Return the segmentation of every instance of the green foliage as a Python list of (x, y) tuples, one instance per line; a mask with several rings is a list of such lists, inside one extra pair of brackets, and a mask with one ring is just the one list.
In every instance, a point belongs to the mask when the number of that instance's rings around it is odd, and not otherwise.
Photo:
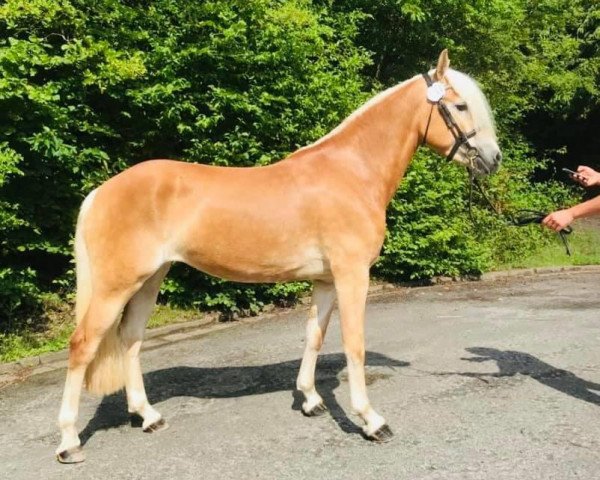
[(431, 67), (441, 48), (449, 48), (452, 65), (472, 75), (483, 85), (504, 135), (521, 133), (533, 146), (537, 155), (541, 157), (551, 154), (556, 161), (566, 164), (599, 162), (593, 152), (600, 150), (600, 139), (594, 129), (600, 117), (600, 4), (594, 0), (426, 0), (346, 0), (332, 3), (332, 9), (342, 12), (360, 11), (369, 15), (361, 26), (358, 43), (373, 53), (373, 63), (366, 73), (377, 83), (392, 84)]
[(531, 184), (529, 180), (537, 170), (545, 168), (547, 162), (536, 160), (522, 142), (503, 150), (507, 158), (503, 167), (494, 177), (482, 179), (488, 196), (502, 216), (495, 214), (476, 188), (471, 193), (466, 171), (457, 165), (444, 163), (442, 159), (428, 152), (418, 151), (400, 188), (388, 209), (388, 229), (382, 255), (374, 270), (377, 274), (390, 280), (427, 279), (437, 275), (455, 276), (475, 274), (522, 259), (553, 241), (554, 234), (537, 226), (516, 227), (508, 223), (509, 219), (523, 214), (523, 210), (550, 212), (558, 205), (567, 206), (577, 201), (573, 191), (554, 181)]
[(533, 225), (518, 227), (507, 224), (505, 220), (525, 215), (527, 210), (538, 212), (551, 212), (559, 206), (567, 207), (575, 203), (578, 198), (573, 189), (557, 181), (551, 181), (530, 183), (530, 179), (535, 176), (535, 172), (547, 168), (549, 162), (532, 157), (529, 147), (515, 139), (515, 143), (504, 150), (505, 160), (503, 168), (495, 175), (484, 182), (488, 195), (504, 218), (499, 217), (487, 206), (485, 201), (477, 192), (473, 193), (474, 200), (473, 215), (476, 227), (474, 231), (476, 241), (485, 251), (489, 261), (487, 268), (493, 269), (530, 256), (537, 251), (556, 241), (556, 234), (537, 225)]
[(175, 265), (161, 287), (161, 294), (160, 301), (180, 306), (217, 310), (223, 312), (223, 318), (230, 318), (241, 315), (256, 315), (267, 303), (275, 303), (281, 306), (288, 306), (293, 304), (305, 293), (309, 290), (309, 284), (305, 282), (294, 282), (270, 285), (264, 284), (238, 284), (224, 281), (220, 279), (201, 274), (184, 265)]
[[(175, 158), (218, 165), (243, 166), (268, 164), (325, 134), (373, 92), (431, 67), (442, 47), (450, 47), (452, 64), (479, 79), (494, 108), (507, 161), (501, 173), (489, 181), (490, 193), (501, 210), (510, 213), (519, 208), (551, 209), (574, 201), (573, 193), (548, 180), (557, 162), (587, 162), (581, 155), (600, 150), (594, 126), (600, 118), (598, 4), (590, 0), (429, 0), (346, 0), (335, 2), (316, 0), (220, 0), (197, 2), (178, 0), (123, 1), (113, 0), (6, 0), (0, 9), (0, 329), (8, 331), (30, 330), (45, 317), (40, 317), (48, 291), (70, 296), (73, 286), (70, 244), (78, 205), (87, 193), (104, 180), (136, 162), (150, 158)], [(472, 223), (467, 214), (468, 192), (463, 171), (428, 153), (419, 153), (389, 211), (387, 239), (375, 273), (391, 280), (478, 272), (523, 256), (554, 237), (536, 227), (514, 230), (488, 213), (475, 195)], [(254, 314), (269, 302), (291, 303), (308, 288), (307, 284), (269, 285), (239, 285), (222, 282), (177, 266), (163, 287), (160, 301), (239, 314)]]
[(0, 268), (0, 311), (6, 320), (2, 322), (2, 326), (9, 330), (16, 326), (26, 325), (32, 328), (32, 314), (39, 313), (39, 300), (41, 297), (41, 292), (37, 284), (35, 272), (29, 268), (18, 271), (8, 268)]
[(386, 278), (394, 280), (430, 278), (437, 275), (448, 275), (457, 276), (464, 273), (481, 272), (487, 266), (486, 257), (487, 251), (475, 241), (474, 227), (466, 215), (465, 196), (466, 175), (465, 170), (452, 164), (445, 164), (444, 160), (428, 152), (419, 152), (413, 161), (400, 189), (388, 208), (388, 228), (382, 256), (376, 267), (376, 272)]
[[(12, 317), (15, 321), (6, 331), (0, 331), (0, 362), (10, 361), (25, 357), (63, 349), (68, 344), (68, 340), (74, 327), (70, 305), (56, 295), (45, 293), (40, 293), (31, 282), (23, 281), (19, 274), (13, 276), (14, 283), (12, 293), (25, 292), (25, 298), (32, 298), (36, 304), (36, 309), (29, 309), (19, 308), (20, 315)], [(0, 291), (11, 292), (10, 287), (5, 281), (10, 281), (0, 273)], [(30, 312), (31, 315), (24, 316), (22, 312)]]
[[(0, 329), (12, 324), (8, 319), (34, 311), (40, 292), (61, 289), (72, 283), (69, 242), (79, 204), (86, 193), (110, 176), (139, 161), (155, 157), (168, 157), (221, 165), (245, 166), (270, 163), (327, 132), (365, 98), (361, 70), (369, 61), (367, 53), (353, 42), (362, 14), (334, 15), (305, 1), (231, 1), (189, 2), (178, 0), (139, 2), (64, 0), (10, 0), (0, 7), (0, 194), (1, 264), (11, 266), (2, 270)], [(223, 284), (217, 280), (178, 271), (168, 286), (172, 301), (236, 312), (255, 312), (272, 297), (267, 286), (256, 289)], [(294, 297), (292, 289), (283, 296)]]

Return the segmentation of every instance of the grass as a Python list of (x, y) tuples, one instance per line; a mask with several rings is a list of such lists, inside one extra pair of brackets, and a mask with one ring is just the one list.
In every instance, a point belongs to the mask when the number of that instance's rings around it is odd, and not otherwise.
[(557, 267), (579, 265), (596, 265), (600, 264), (600, 230), (586, 226), (577, 227), (572, 234), (568, 236), (568, 240), (572, 253), (571, 257), (567, 255), (562, 242), (557, 235), (555, 239), (551, 244), (545, 246), (538, 251), (529, 256), (514, 260), (508, 263), (499, 266), (496, 270), (506, 270), (520, 268)]
[(51, 330), (41, 333), (33, 333), (29, 332), (0, 334), (0, 362), (10, 362), (21, 358), (39, 355), (45, 353), (61, 350), (67, 346), (71, 330), (71, 328)]
[(208, 314), (194, 310), (188, 310), (180, 308), (177, 308), (166, 305), (158, 305), (154, 310), (148, 323), (148, 328), (155, 328), (163, 326), (197, 320)]
[[(36, 332), (0, 333), (0, 362), (8, 362), (27, 357), (35, 356), (54, 351), (59, 351), (67, 347), (74, 325), (71, 307), (67, 305), (54, 305), (49, 316), (47, 327), (44, 331)], [(148, 328), (155, 328), (166, 325), (186, 322), (198, 319), (206, 315), (196, 310), (186, 310), (165, 305), (157, 305), (148, 323)]]

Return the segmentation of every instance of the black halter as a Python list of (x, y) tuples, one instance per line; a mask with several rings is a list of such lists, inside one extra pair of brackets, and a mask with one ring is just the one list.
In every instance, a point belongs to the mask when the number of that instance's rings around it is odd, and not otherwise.
[[(453, 136), (455, 140), (455, 142), (450, 152), (446, 158), (449, 161), (453, 159), (456, 153), (463, 145), (467, 147), (467, 155), (471, 161), (477, 156), (477, 150), (468, 140), (476, 135), (476, 131), (472, 129), (469, 133), (464, 133), (453, 117), (449, 109), (442, 98), (436, 102), (432, 102), (431, 108), (424, 136), (422, 141), (422, 145), (425, 145), (430, 124), (434, 104), (437, 104), (439, 112)], [(428, 73), (423, 73), (422, 75), (426, 82), (428, 87), (431, 87), (434, 83)]]

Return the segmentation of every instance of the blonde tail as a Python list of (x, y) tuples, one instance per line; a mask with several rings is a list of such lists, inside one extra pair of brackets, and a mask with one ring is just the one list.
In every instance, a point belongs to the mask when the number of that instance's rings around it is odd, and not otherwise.
[(94, 358), (87, 368), (85, 376), (85, 385), (87, 390), (93, 394), (102, 395), (108, 395), (122, 389), (125, 385), (125, 348), (119, 334), (119, 322), (115, 322), (106, 334), (102, 340)]
[[(125, 376), (124, 359), (125, 349), (119, 335), (119, 322), (115, 321), (113, 326), (105, 334), (92, 361), (87, 367), (85, 375), (85, 388), (92, 393), (100, 395), (107, 395), (123, 388), (125, 384)], [(92, 295), (92, 278), (89, 257), (83, 231), (83, 225), (87, 213), (91, 206), (96, 193), (95, 189), (86, 198), (82, 204), (78, 218), (75, 237), (75, 252), (77, 287), (75, 312), (78, 329), (85, 329), (85, 325), (81, 324), (89, 308)]]
[(92, 203), (96, 193), (96, 189), (86, 197), (81, 206), (78, 217), (75, 236), (75, 243), (74, 248), (75, 252), (76, 274), (76, 302), (75, 313), (77, 326), (80, 324), (88, 309), (91, 298), (92, 288), (89, 258), (83, 232), (83, 224), (87, 213)]

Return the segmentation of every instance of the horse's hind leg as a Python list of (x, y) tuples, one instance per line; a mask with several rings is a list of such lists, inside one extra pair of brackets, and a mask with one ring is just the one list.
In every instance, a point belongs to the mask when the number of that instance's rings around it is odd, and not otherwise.
[(305, 401), (302, 406), (303, 413), (308, 416), (314, 416), (322, 414), (326, 409), (321, 396), (317, 392), (315, 386), (315, 371), (318, 354), (321, 348), (334, 305), (336, 293), (333, 283), (314, 282), (313, 287), (312, 303), (309, 318), (306, 329), (306, 345), (297, 380), (297, 388), (305, 395)]
[(86, 375), (86, 370), (94, 358), (103, 339), (111, 328), (115, 328), (115, 322), (127, 299), (126, 295), (115, 297), (103, 297), (97, 294), (91, 299), (88, 310), (71, 337), (70, 344), (69, 361), (63, 398), (59, 415), (59, 424), (61, 431), (61, 442), (56, 451), (58, 460), (63, 463), (76, 463), (84, 460), (84, 455), (80, 447), (80, 441), (75, 424), (77, 419), (82, 386)]
[(155, 304), (161, 284), (171, 265), (166, 264), (147, 280), (138, 292), (131, 298), (124, 311), (120, 335), (123, 341), (125, 349), (125, 378), (128, 409), (129, 413), (137, 414), (143, 418), (143, 431), (151, 432), (168, 427), (166, 423), (162, 418), (161, 414), (152, 407), (148, 401), (144, 386), (139, 355), (147, 321)]

